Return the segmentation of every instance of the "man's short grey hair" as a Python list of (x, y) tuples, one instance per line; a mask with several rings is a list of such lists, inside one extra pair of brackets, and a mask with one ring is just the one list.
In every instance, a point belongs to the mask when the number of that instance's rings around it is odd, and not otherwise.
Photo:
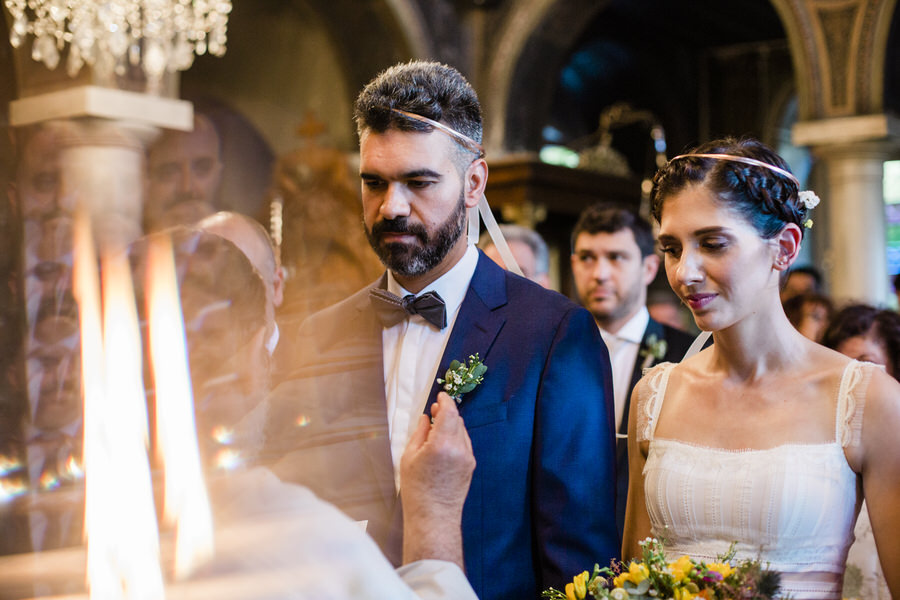
[[(528, 246), (534, 254), (536, 261), (536, 271), (535, 276), (549, 273), (549, 252), (547, 244), (541, 236), (534, 230), (524, 226), (511, 224), (502, 224), (498, 226), (507, 242), (519, 242)], [(487, 231), (480, 238), (478, 246), (483, 249), (491, 245), (494, 245)]]

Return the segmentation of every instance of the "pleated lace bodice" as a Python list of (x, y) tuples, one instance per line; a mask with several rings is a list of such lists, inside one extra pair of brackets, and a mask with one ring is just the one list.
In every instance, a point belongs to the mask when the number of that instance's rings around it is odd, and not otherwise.
[(649, 452), (644, 469), (645, 496), (653, 535), (662, 540), (671, 559), (686, 554), (698, 559), (712, 560), (726, 552), (733, 541), (737, 543), (738, 558), (759, 558), (782, 573), (782, 593), (797, 599), (839, 599), (847, 552), (852, 541), (859, 501), (857, 477), (845, 458), (844, 447), (859, 442), (864, 394), (872, 366), (852, 361), (843, 373), (838, 393), (834, 441), (820, 444), (786, 444), (767, 449), (731, 450), (705, 447), (677, 440), (654, 438), (654, 431), (672, 364), (660, 365), (648, 373), (648, 394), (638, 400), (638, 439), (649, 440)]

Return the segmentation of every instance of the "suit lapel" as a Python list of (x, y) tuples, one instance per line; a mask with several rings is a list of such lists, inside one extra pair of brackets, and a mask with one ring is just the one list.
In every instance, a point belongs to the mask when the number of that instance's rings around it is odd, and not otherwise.
[(350, 331), (357, 331), (372, 358), (360, 375), (365, 378), (362, 388), (368, 392), (368, 398), (360, 398), (356, 401), (378, 402), (377, 414), (381, 416), (377, 428), (380, 434), (368, 436), (360, 441), (362, 453), (369, 462), (378, 483), (386, 508), (391, 509), (395, 505), (397, 498), (394, 480), (393, 465), (390, 444), (384, 380), (384, 366), (382, 336), (382, 326), (371, 306), (369, 298), (369, 289), (376, 287), (385, 287), (385, 275), (369, 286), (356, 298), (354, 316), (350, 324)]
[[(479, 260), (455, 322), (438, 369), (438, 378), (443, 378), (452, 360), (467, 361), (469, 356), (478, 353), (481, 359), (486, 362), (491, 346), (505, 323), (505, 317), (493, 311), (507, 303), (505, 279), (506, 273), (479, 250)], [(429, 415), (431, 406), (436, 400), (437, 393), (441, 390), (441, 386), (434, 381), (424, 412)]]
[[(635, 361), (628, 393), (629, 400), (625, 404), (622, 420), (619, 429), (619, 434), (627, 434), (628, 423), (630, 408), (630, 395), (635, 386), (642, 376), (646, 357), (641, 354), (649, 345), (649, 338), (655, 336), (656, 340), (664, 340), (664, 331), (662, 325), (650, 318), (642, 338), (638, 355)], [(647, 366), (653, 366), (658, 361), (654, 357)]]

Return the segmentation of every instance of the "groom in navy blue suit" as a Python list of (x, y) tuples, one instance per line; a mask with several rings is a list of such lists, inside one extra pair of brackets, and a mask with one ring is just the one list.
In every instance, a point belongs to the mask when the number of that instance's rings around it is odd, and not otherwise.
[(296, 344), (305, 351), (292, 379), (278, 387), (270, 401), (267, 449), (281, 478), (304, 483), (360, 521), (394, 563), (401, 561), (402, 535), (398, 460), (418, 416), (429, 409), (441, 387), (437, 382), (454, 359), (462, 361), (477, 353), (488, 368), (483, 383), (460, 399), (459, 409), (471, 439), (477, 464), (461, 518), (466, 573), (480, 599), (537, 598), (549, 586), (560, 589), (576, 574), (618, 556), (619, 542), (615, 524), (615, 444), (609, 357), (591, 314), (565, 297), (503, 270), (466, 241), (467, 212), (483, 195), (488, 173), (480, 143), (482, 131), (480, 106), (473, 89), (457, 70), (437, 63), (415, 62), (389, 68), (365, 88), (356, 102), (364, 222), (369, 241), (388, 270), (378, 281), (342, 302), (307, 319)]

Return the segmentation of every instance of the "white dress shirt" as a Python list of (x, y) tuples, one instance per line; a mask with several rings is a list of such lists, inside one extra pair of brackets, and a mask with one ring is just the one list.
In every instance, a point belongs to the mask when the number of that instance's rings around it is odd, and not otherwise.
[[(419, 292), (417, 296), (432, 291), (438, 293), (445, 302), (447, 314), (447, 327), (439, 331), (419, 315), (411, 315), (394, 326), (384, 329), (382, 338), (383, 346), (385, 387), (388, 423), (396, 489), (400, 489), (400, 459), (407, 443), (418, 423), (418, 418), (423, 412), (451, 331), (477, 265), (478, 253), (475, 247), (469, 246), (464, 256), (446, 273)], [(389, 270), (387, 276), (387, 290), (401, 298), (409, 294), (394, 278)]]
[(642, 307), (615, 335), (600, 328), (601, 335), (608, 348), (613, 374), (613, 386), (615, 406), (616, 432), (618, 432), (621, 425), (635, 363), (638, 358), (641, 342), (649, 322), (649, 313), (646, 307)]

